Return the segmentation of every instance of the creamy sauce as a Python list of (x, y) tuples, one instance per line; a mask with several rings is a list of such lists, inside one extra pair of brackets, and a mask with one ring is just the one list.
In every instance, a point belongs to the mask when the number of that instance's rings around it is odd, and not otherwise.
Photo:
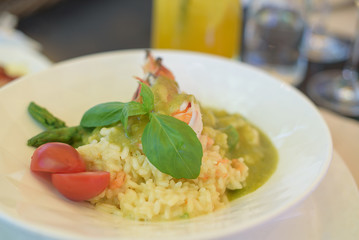
[[(260, 130), (238, 114), (230, 114), (224, 111), (215, 110), (213, 109), (203, 108), (202, 112), (203, 114), (204, 125), (225, 132), (223, 129), (229, 126), (232, 126), (238, 134), (238, 144), (233, 147), (227, 147), (227, 150), (224, 154), (226, 158), (233, 159), (243, 157), (245, 163), (249, 168), (249, 173), (246, 180), (246, 184), (243, 189), (227, 191), (228, 200), (232, 200), (254, 191), (264, 184), (274, 172), (277, 166), (278, 160), (278, 154), (276, 149), (273, 145), (268, 137)], [(222, 148), (226, 149), (225, 143), (217, 142)], [(254, 140), (260, 140), (257, 142)]]
[(191, 95), (183, 93), (179, 93), (178, 85), (177, 82), (162, 77), (158, 77), (155, 84), (152, 87), (152, 91), (154, 95), (154, 111), (163, 114), (170, 115), (177, 110), (178, 110), (181, 105), (184, 101), (190, 102), (195, 98)]
[(246, 146), (244, 143), (242, 148), (237, 150), (233, 154), (234, 156), (239, 157), (248, 155), (248, 154), (253, 156), (254, 161), (252, 162), (245, 161), (249, 169), (249, 174), (246, 180), (246, 185), (243, 189), (231, 191), (227, 191), (228, 196), (229, 200), (232, 200), (254, 191), (264, 184), (270, 177), (274, 172), (277, 166), (278, 160), (278, 155), (277, 151), (267, 136), (262, 132), (258, 130), (260, 134), (260, 146), (256, 147)]

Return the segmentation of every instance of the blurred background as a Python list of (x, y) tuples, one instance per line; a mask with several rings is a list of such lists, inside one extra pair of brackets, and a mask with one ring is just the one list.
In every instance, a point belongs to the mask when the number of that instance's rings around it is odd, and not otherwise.
[[(196, 0), (177, 0), (173, 1), (157, 0), (0, 0), (0, 64), (11, 58), (6, 50), (2, 51), (1, 47), (9, 49), (15, 46), (25, 52), (30, 49), (48, 65), (76, 57), (101, 52), (125, 49), (142, 48), (176, 48), (203, 51), (217, 54), (254, 65), (267, 71), (285, 82), (294, 86), (306, 94), (319, 105), (354, 119), (359, 119), (359, 106), (355, 106), (359, 96), (353, 89), (359, 90), (357, 81), (347, 80), (350, 84), (340, 91), (336, 91), (334, 99), (328, 99), (335, 104), (318, 101), (317, 94), (329, 94), (323, 83), (311, 84), (318, 73), (334, 69), (340, 71), (347, 69), (351, 76), (356, 76), (359, 53), (355, 47), (357, 9), (355, 0), (297, 0), (292, 1), (278, 0), (247, 0), (203, 1), (196, 6)], [(226, 46), (226, 50), (220, 47), (214, 50), (202, 47), (207, 43), (219, 39), (221, 35), (227, 37), (219, 42), (219, 46)], [(202, 27), (212, 31), (206, 35), (205, 43), (194, 42), (201, 38), (197, 30)], [(10, 66), (11, 77), (5, 83), (23, 74), (18, 66), (12, 71)], [(207, 19), (206, 25), (201, 26), (203, 19)], [(195, 16), (196, 12), (201, 12), (201, 17)], [(347, 102), (340, 102), (343, 95)], [(214, 2), (223, 2), (223, 7)], [(172, 40), (167, 38), (171, 31)], [(227, 28), (232, 25), (236, 30)], [(183, 29), (187, 29), (186, 38)], [(337, 105), (345, 106), (344, 110)], [(205, 5), (211, 3), (211, 8)], [(226, 22), (220, 21), (226, 17)], [(165, 31), (167, 39), (163, 38)], [(222, 32), (217, 34), (219, 28)]]
[(152, 1), (147, 0), (0, 0), (0, 8), (4, 9), (18, 17), (18, 23), (16, 28), (42, 45), (42, 53), (48, 57), (51, 61), (56, 62), (88, 54), (106, 51), (134, 48), (150, 48), (151, 16)]

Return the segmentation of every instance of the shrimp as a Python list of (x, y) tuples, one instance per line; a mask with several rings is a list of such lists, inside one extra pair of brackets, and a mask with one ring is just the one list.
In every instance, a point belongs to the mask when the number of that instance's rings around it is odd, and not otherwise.
[(143, 67), (143, 70), (146, 75), (151, 75), (155, 77), (156, 78), (160, 76), (163, 77), (167, 78), (171, 80), (175, 81), (175, 78), (171, 71), (170, 71), (165, 67), (162, 64), (162, 59), (160, 58), (155, 59), (152, 55), (150, 51), (146, 51), (146, 62)]
[[(166, 90), (162, 92), (163, 94), (161, 98), (167, 103), (171, 101), (175, 95), (180, 94), (180, 91), (174, 77), (173, 73), (165, 67), (162, 63), (162, 59), (160, 58), (155, 59), (152, 55), (150, 51), (146, 51), (146, 60), (143, 69), (146, 78), (142, 79), (137, 77), (135, 78), (151, 87), (158, 81), (161, 83), (165, 82)], [(193, 101), (184, 101), (177, 110), (173, 111), (170, 115), (186, 123), (194, 130), (198, 137), (199, 137), (203, 129), (202, 117), (199, 104)], [(140, 84), (134, 95), (132, 100), (136, 101), (141, 102), (140, 92), (141, 90), (141, 86)]]
[[(171, 71), (162, 65), (162, 59), (160, 58), (155, 59), (152, 55), (150, 51), (146, 51), (146, 60), (143, 69), (145, 75), (144, 79), (143, 79), (139, 77), (134, 78), (145, 84), (151, 87), (158, 79), (159, 78), (163, 78), (167, 80), (167, 81), (171, 81), (175, 82), (175, 78)], [(139, 85), (132, 99), (133, 101), (137, 101), (140, 102), (140, 97), (141, 85)], [(172, 92), (176, 93), (179, 93), (178, 89), (177, 88)]]
[(194, 130), (198, 137), (201, 133), (203, 129), (203, 123), (199, 105), (197, 103), (184, 101), (181, 105), (179, 109), (170, 115), (186, 123)]

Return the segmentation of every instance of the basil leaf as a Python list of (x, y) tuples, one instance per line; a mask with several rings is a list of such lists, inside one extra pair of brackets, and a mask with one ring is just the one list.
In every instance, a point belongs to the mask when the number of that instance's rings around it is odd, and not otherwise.
[(181, 178), (194, 179), (199, 176), (203, 153), (202, 146), (195, 133), (186, 123), (170, 116), (155, 113), (151, 113), (150, 121), (146, 126), (142, 138), (143, 150), (149, 160), (156, 168), (162, 172), (170, 175), (175, 178)]
[(154, 107), (154, 96), (152, 90), (144, 83), (140, 82), (141, 86), (140, 96), (142, 96), (142, 98), (143, 106), (146, 112), (150, 112)]
[(86, 111), (81, 120), (80, 125), (84, 127), (95, 127), (106, 126), (119, 121), (123, 123), (125, 130), (127, 127), (128, 117), (138, 115), (146, 114), (147, 112), (144, 108), (142, 104), (137, 102), (131, 101), (132, 102), (125, 103), (117, 102), (113, 102), (105, 103), (97, 105)]
[(127, 103), (126, 103), (122, 109), (120, 119), (123, 125), (125, 130), (127, 129), (128, 117), (132, 116), (141, 115), (148, 113), (144, 108), (143, 104), (142, 104), (138, 102), (132, 101)]
[(109, 103), (105, 103), (99, 104), (93, 107), (86, 111), (81, 120), (80, 125), (84, 127), (92, 127), (105, 126), (116, 122), (120, 120), (122, 116), (122, 109), (124, 108), (125, 104), (126, 103), (116, 102), (107, 102)]

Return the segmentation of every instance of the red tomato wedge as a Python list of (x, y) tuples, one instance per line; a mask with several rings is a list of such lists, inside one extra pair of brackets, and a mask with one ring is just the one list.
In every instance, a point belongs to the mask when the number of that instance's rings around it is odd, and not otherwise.
[(31, 165), (31, 170), (37, 172), (62, 173), (67, 173), (82, 172), (86, 171), (85, 163), (81, 158), (79, 154), (76, 149), (69, 145), (64, 143), (56, 142), (51, 142), (42, 145), (35, 150), (32, 156)]
[(63, 195), (67, 198), (74, 201), (81, 201), (88, 200), (96, 196), (102, 192), (108, 185), (110, 181), (110, 173), (103, 171), (96, 172), (90, 172), (72, 173), (68, 173), (52, 174), (52, 182), (56, 189)]

